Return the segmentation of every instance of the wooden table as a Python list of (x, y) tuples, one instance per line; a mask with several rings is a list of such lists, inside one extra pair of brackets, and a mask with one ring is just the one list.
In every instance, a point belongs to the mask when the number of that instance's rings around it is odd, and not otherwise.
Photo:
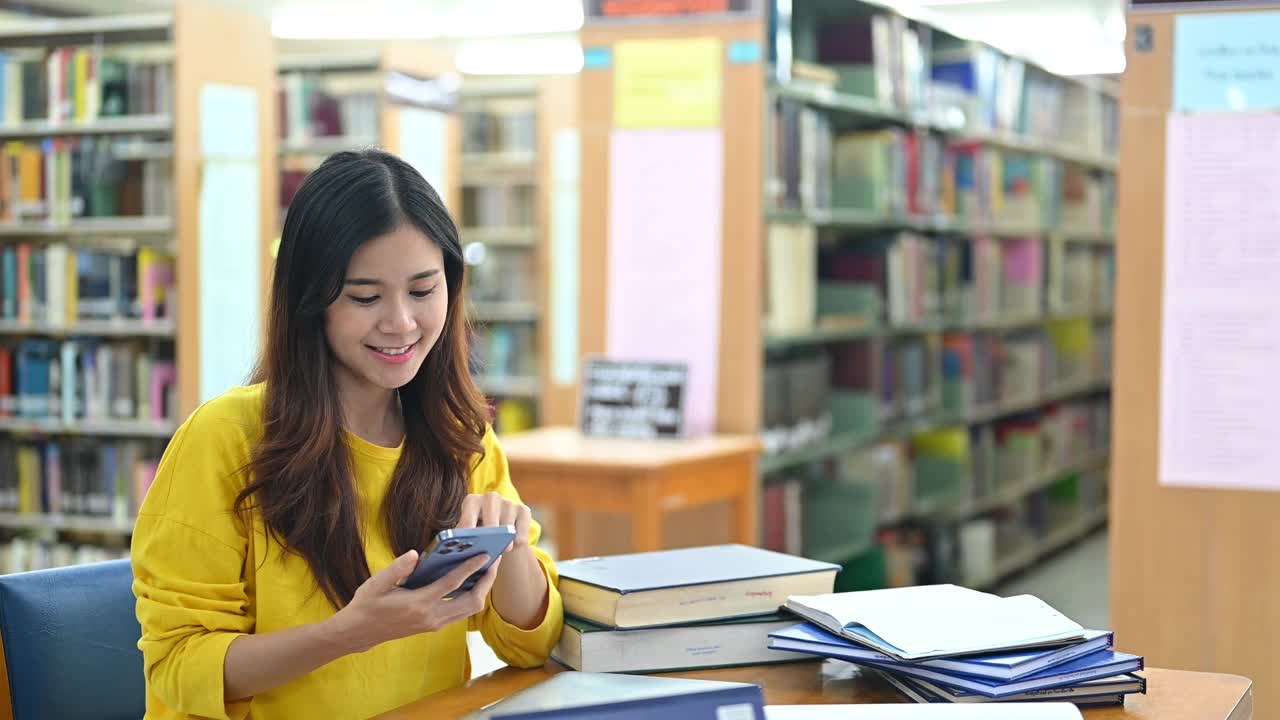
[(725, 541), (756, 545), (758, 511), (756, 461), (761, 446), (757, 438), (744, 436), (712, 436), (683, 439), (639, 440), (587, 437), (572, 428), (545, 428), (503, 437), (501, 443), (508, 460), (511, 477), (525, 503), (548, 506), (553, 512), (554, 541), (560, 558), (572, 558), (594, 553), (588, 548), (580, 548), (575, 537), (578, 513), (587, 511), (626, 514), (632, 521), (631, 552), (663, 550), (662, 523), (665, 512), (722, 501), (733, 503), (734, 531)]
[[(1109, 707), (1083, 710), (1087, 720), (1251, 720), (1253, 716), (1252, 682), (1237, 676), (1154, 669), (1143, 672), (1148, 680), (1148, 694), (1128, 696), (1125, 707)], [(755, 683), (763, 687), (767, 703), (775, 705), (897, 703), (906, 702), (906, 698), (879, 679), (862, 672), (855, 666), (841, 661), (828, 660), (799, 663), (676, 673), (667, 676)], [(562, 666), (550, 661), (545, 667), (532, 670), (503, 669), (474, 679), (465, 686), (434, 695), (382, 716), (379, 720), (453, 720), (563, 671)]]

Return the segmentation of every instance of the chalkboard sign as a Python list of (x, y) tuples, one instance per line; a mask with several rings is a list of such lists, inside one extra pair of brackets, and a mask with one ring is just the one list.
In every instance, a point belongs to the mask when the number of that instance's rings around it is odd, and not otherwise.
[(586, 435), (636, 438), (679, 437), (684, 433), (684, 404), (688, 379), (688, 366), (682, 363), (630, 362), (591, 358), (586, 361), (583, 374), (582, 397), (579, 421), (581, 431)]

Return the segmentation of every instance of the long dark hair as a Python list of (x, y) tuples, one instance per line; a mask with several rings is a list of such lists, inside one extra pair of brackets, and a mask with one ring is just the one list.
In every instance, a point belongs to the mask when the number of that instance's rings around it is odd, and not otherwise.
[(398, 391), (405, 433), (403, 449), (380, 512), (395, 554), (426, 547), (439, 529), (453, 526), (467, 490), (471, 464), (482, 451), (487, 418), (485, 404), (471, 377), (463, 294), (465, 267), (457, 228), (436, 191), (407, 162), (380, 150), (333, 154), (305, 179), (292, 202), (283, 230), (272, 287), (266, 342), (252, 380), (264, 383), (263, 434), (248, 463), (250, 482), (235, 500), (236, 511), (259, 510), (271, 535), (287, 550), (304, 557), (326, 597), (335, 608), (345, 605), (370, 574), (364, 551), (350, 453), (343, 431), (342, 407), (335, 391), (335, 359), (326, 343), (324, 310), (340, 296), (350, 259), (361, 244), (409, 223), (441, 247), (449, 298), (444, 329), (414, 378)]

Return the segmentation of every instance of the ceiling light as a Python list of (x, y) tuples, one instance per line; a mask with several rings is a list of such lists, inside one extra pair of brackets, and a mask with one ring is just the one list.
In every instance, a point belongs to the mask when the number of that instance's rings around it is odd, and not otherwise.
[(529, 0), (468, 0), (457, 5), (447, 25), (447, 35), (460, 38), (514, 36), (576, 32), (582, 28), (584, 20), (583, 6), (580, 0), (543, 0), (536, 2)]
[(1070, 76), (1091, 75), (1107, 75), (1124, 73), (1126, 62), (1123, 46), (1115, 47), (1087, 47), (1065, 48), (1054, 57), (1045, 57), (1043, 63), (1046, 69), (1055, 74)]
[(277, 38), (314, 40), (335, 39), (385, 39), (390, 38), (419, 39), (440, 37), (443, 26), (439, 19), (426, 10), (400, 10), (394, 11), (371, 8), (355, 12), (337, 7), (323, 8), (291, 6), (278, 9), (272, 15), (272, 33)]
[(459, 49), (455, 57), (455, 66), (460, 73), (474, 75), (542, 75), (573, 74), (581, 71), (583, 64), (582, 48), (574, 36), (559, 38), (516, 39), (506, 40), (487, 40), (468, 42)]

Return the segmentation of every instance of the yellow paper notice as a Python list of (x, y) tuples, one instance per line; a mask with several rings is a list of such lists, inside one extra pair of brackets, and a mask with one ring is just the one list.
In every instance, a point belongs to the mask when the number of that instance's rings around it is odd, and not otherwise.
[(668, 40), (642, 40), (620, 41), (615, 46), (614, 127), (628, 129), (657, 128), (706, 128), (719, 127), (721, 123), (721, 41), (717, 38), (689, 38)]

